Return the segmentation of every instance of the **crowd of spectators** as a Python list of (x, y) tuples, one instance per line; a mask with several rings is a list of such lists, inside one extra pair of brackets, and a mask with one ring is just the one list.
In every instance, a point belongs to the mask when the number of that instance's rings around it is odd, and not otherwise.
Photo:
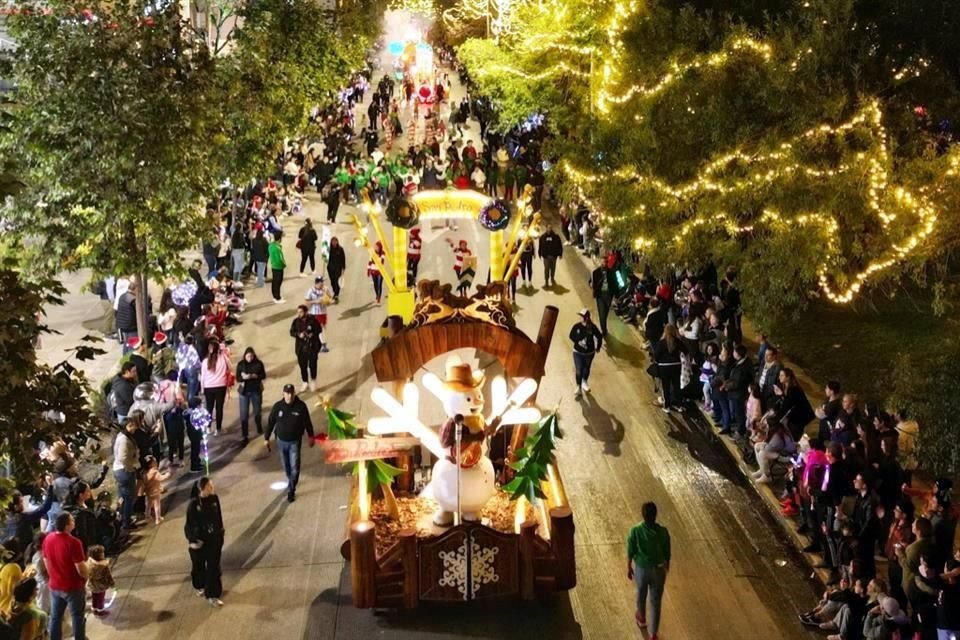
[(955, 639), (960, 631), (960, 550), (954, 545), (958, 511), (952, 501), (952, 481), (946, 478), (923, 480), (916, 456), (917, 423), (903, 409), (889, 414), (876, 402), (866, 402), (834, 380), (826, 383), (822, 398), (812, 404), (793, 370), (785, 364), (778, 349), (763, 335), (754, 355), (745, 343), (741, 326), (741, 297), (735, 269), (727, 269), (720, 279), (713, 263), (697, 272), (685, 271), (656, 278), (648, 272), (630, 275), (613, 308), (627, 322), (636, 324), (645, 336), (653, 364), (649, 370), (658, 390), (658, 400), (664, 412), (683, 412), (698, 407), (719, 429), (718, 433), (735, 441), (746, 463), (757, 467), (752, 479), (779, 493), (782, 513), (810, 543), (802, 550), (813, 555), (817, 568), (825, 570), (827, 589), (821, 601), (799, 619), (828, 633), (830, 640), (917, 638)]

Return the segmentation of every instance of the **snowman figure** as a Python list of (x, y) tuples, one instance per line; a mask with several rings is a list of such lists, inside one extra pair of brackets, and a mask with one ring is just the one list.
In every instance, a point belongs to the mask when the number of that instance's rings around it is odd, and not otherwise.
[[(491, 414), (484, 419), (483, 374), (453, 355), (446, 362), (444, 380), (430, 372), (424, 374), (422, 383), (442, 404), (447, 416), (438, 433), (419, 419), (419, 389), (413, 382), (403, 386), (401, 398), (396, 398), (380, 386), (372, 390), (370, 398), (390, 416), (374, 417), (368, 421), (369, 434), (380, 435), (405, 432), (416, 437), (438, 460), (434, 465), (430, 484), (422, 495), (433, 497), (439, 507), (432, 520), (439, 526), (448, 526), (453, 523), (458, 507), (458, 474), (459, 478), (459, 510), (465, 521), (479, 521), (481, 511), (495, 491), (495, 471), (487, 453), (487, 440), (501, 425), (530, 424), (540, 421), (540, 409), (522, 406), (536, 392), (537, 382), (529, 377), (521, 380), (509, 395), (506, 380), (500, 375), (491, 380)], [(458, 457), (456, 442), (458, 430), (460, 434), (460, 449)]]
[[(478, 521), (480, 512), (492, 496), (495, 488), (495, 474), (492, 462), (487, 455), (487, 436), (493, 433), (499, 420), (488, 425), (482, 414), (484, 405), (482, 372), (474, 372), (469, 363), (448, 362), (446, 368), (442, 401), (447, 417), (440, 430), (440, 443), (446, 453), (434, 466), (430, 488), (433, 496), (439, 507), (432, 520), (439, 526), (448, 526), (453, 523), (458, 504), (458, 466), (459, 470), (459, 508), (465, 521)], [(457, 430), (460, 430), (460, 450), (458, 459), (456, 441)]]

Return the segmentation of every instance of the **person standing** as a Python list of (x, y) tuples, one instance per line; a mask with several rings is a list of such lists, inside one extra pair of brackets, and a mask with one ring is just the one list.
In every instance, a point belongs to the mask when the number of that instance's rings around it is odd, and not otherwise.
[(341, 198), (341, 187), (337, 184), (333, 184), (326, 187), (322, 200), (327, 206), (327, 222), (330, 224), (335, 224)]
[(267, 264), (269, 257), (269, 246), (262, 230), (257, 229), (251, 243), (251, 257), (256, 275), (256, 282), (255, 286), (258, 288), (265, 286), (265, 279)]
[(137, 287), (134, 282), (130, 282), (129, 286), (124, 293), (118, 296), (116, 304), (116, 325), (119, 332), (124, 356), (133, 349), (128, 342), (130, 339), (138, 336), (138, 326), (136, 310), (137, 298)]
[(138, 377), (136, 365), (131, 359), (121, 365), (120, 373), (112, 380), (109, 394), (112, 398), (113, 408), (116, 413), (118, 423), (122, 425), (126, 422), (127, 416), (134, 401), (134, 392), (138, 383)]
[(275, 432), (288, 484), (287, 489), (287, 502), (295, 502), (295, 494), (299, 478), (301, 462), (301, 442), (305, 432), (309, 437), (308, 446), (314, 447), (314, 431), (308, 408), (304, 402), (296, 396), (294, 385), (286, 384), (283, 388), (283, 398), (274, 405), (270, 414), (264, 439), (267, 450), (271, 450), (270, 438)]
[(255, 425), (258, 434), (263, 434), (262, 421), (262, 402), (263, 382), (266, 378), (265, 368), (261, 360), (257, 356), (253, 347), (246, 347), (243, 358), (236, 368), (236, 379), (239, 386), (239, 406), (242, 441), (244, 447), (248, 442), (248, 425), (249, 415), (252, 410)]
[(647, 627), (647, 601), (649, 593), (650, 614), (649, 631), (651, 640), (657, 640), (663, 592), (671, 558), (671, 544), (668, 530), (656, 522), (657, 508), (655, 503), (648, 502), (641, 505), (642, 521), (630, 530), (627, 540), (627, 578), (636, 582), (637, 592), (636, 622), (639, 628)]
[(616, 259), (614, 254), (610, 254), (605, 261), (592, 272), (591, 281), (593, 296), (596, 300), (600, 330), (605, 337), (607, 334), (607, 318), (613, 299), (617, 294), (616, 274), (613, 268)]
[(316, 320), (320, 328), (319, 341), (320, 339), (320, 352), (325, 353), (329, 351), (325, 336), (325, 330), (327, 322), (327, 306), (332, 300), (322, 276), (315, 277), (314, 285), (307, 292), (303, 301), (309, 305), (308, 313)]
[(282, 234), (280, 231), (276, 231), (268, 247), (269, 259), (272, 275), (271, 285), (272, 289), (272, 296), (275, 303), (280, 304), (286, 303), (281, 296), (281, 289), (283, 281), (284, 269), (286, 265), (281, 242)]
[(578, 313), (581, 320), (572, 327), (569, 336), (573, 346), (573, 355), (575, 367), (576, 385), (575, 398), (580, 398), (583, 392), (590, 392), (588, 381), (593, 358), (602, 345), (603, 337), (601, 332), (592, 321), (589, 310), (585, 308)]
[(541, 237), (539, 242), (538, 255), (544, 261), (545, 287), (556, 286), (556, 282), (555, 277), (557, 260), (562, 258), (563, 248), (563, 243), (561, 238), (554, 230), (552, 225), (548, 225), (547, 229)]
[(212, 480), (206, 476), (199, 479), (191, 491), (191, 499), (188, 505), (184, 530), (191, 562), (191, 582), (198, 596), (205, 597), (212, 607), (222, 607), (221, 557), (225, 534), (220, 503)]
[(315, 258), (318, 235), (312, 224), (311, 219), (307, 218), (304, 223), (303, 227), (299, 230), (297, 246), (299, 248), (301, 256), (300, 269), (300, 275), (302, 278), (307, 263), (309, 260), (311, 274), (315, 274), (316, 270)]
[(207, 344), (207, 353), (201, 366), (200, 379), (207, 411), (214, 415), (216, 420), (216, 435), (220, 435), (222, 429), (224, 404), (226, 398), (230, 368), (230, 361), (228, 348), (213, 337)]
[(63, 511), (55, 518), (54, 533), (45, 536), (42, 547), (42, 553), (48, 576), (48, 584), (51, 595), (51, 613), (49, 621), (49, 640), (61, 640), (63, 636), (62, 621), (65, 610), (69, 607), (72, 620), (74, 638), (85, 638), (86, 581), (88, 576), (88, 568), (82, 543), (72, 535), (75, 525), (74, 517), (70, 513)]
[(332, 237), (330, 241), (329, 256), (327, 263), (327, 270), (330, 278), (334, 303), (339, 303), (340, 287), (340, 281), (345, 269), (345, 253), (337, 237)]
[(681, 356), (686, 350), (675, 325), (667, 324), (664, 328), (662, 336), (655, 346), (653, 352), (653, 358), (656, 364), (657, 373), (661, 383), (663, 395), (662, 411), (669, 413), (671, 409), (684, 412), (681, 384), (682, 363)]
[(117, 494), (120, 501), (121, 531), (130, 531), (132, 524), (132, 518), (136, 496), (137, 473), (140, 467), (140, 451), (134, 436), (143, 422), (143, 411), (132, 411), (122, 428), (115, 436), (113, 448), (113, 472), (117, 487)]
[(302, 383), (300, 392), (305, 392), (309, 385), (310, 390), (315, 390), (318, 364), (318, 355), (321, 350), (321, 343), (320, 336), (322, 329), (315, 318), (309, 314), (306, 305), (298, 305), (297, 314), (291, 324), (289, 332), (291, 337), (295, 337), (295, 352), (300, 369)]
[(231, 247), (232, 279), (236, 282), (241, 282), (244, 268), (245, 268), (245, 256), (247, 245), (247, 238), (242, 224), (235, 223), (230, 243)]

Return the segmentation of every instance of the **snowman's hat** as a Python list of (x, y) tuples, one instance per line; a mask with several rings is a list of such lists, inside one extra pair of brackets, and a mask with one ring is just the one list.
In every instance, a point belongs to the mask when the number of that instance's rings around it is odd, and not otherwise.
[(484, 381), (484, 375), (482, 371), (474, 371), (471, 365), (467, 363), (448, 363), (446, 367), (446, 377), (444, 385), (456, 391), (469, 391), (480, 387)]

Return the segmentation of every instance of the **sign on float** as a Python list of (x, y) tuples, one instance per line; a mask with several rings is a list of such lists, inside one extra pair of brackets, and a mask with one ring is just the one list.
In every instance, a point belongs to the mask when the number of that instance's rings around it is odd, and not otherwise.
[(416, 437), (381, 437), (379, 438), (367, 438), (340, 440), (327, 440), (320, 443), (324, 456), (325, 463), (334, 464), (377, 459), (393, 458), (408, 452), (415, 447), (419, 446), (420, 442)]

